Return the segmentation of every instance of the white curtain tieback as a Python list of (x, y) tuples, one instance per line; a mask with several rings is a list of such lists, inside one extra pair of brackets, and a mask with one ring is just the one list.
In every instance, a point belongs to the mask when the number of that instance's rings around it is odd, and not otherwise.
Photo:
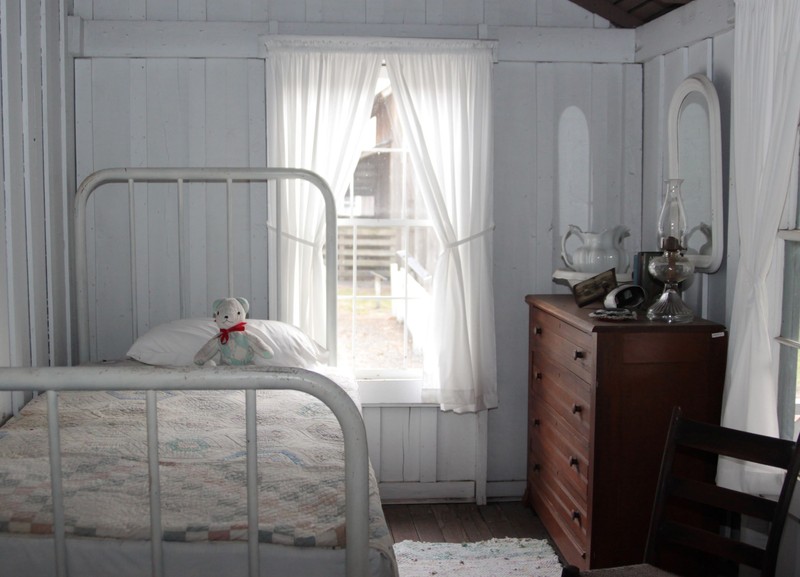
[(445, 250), (451, 250), (463, 244), (465, 244), (484, 236), (494, 231), (496, 225), (494, 224), (489, 227), (483, 230), (468, 237), (459, 240), (449, 244), (445, 245)]
[(318, 248), (318, 243), (304, 239), (286, 232), (282, 230), (280, 230), (274, 225), (268, 223), (267, 226), (268, 229), (275, 231), (283, 237), (301, 244), (303, 244), (312, 248)]

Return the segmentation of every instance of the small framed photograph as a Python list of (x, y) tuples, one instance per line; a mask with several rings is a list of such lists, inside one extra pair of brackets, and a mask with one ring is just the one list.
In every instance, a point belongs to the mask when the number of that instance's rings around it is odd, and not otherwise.
[(657, 300), (663, 291), (664, 285), (659, 281), (650, 275), (648, 269), (650, 261), (654, 258), (662, 255), (662, 252), (649, 251), (651, 252), (639, 252), (634, 255), (633, 282), (643, 288), (645, 293), (645, 300), (641, 308), (647, 308)]
[(613, 289), (617, 287), (615, 269), (613, 268), (576, 284), (572, 288), (573, 295), (576, 303), (579, 307), (601, 300)]

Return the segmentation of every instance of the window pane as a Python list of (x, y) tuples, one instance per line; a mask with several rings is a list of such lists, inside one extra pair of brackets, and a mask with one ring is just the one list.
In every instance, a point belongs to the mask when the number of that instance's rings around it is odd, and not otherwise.
[(366, 218), (355, 225), (340, 225), (339, 230), (339, 339), (342, 363), (357, 369), (384, 370), (422, 370), (422, 349), (428, 329), (431, 275), (422, 262), (431, 262), (435, 255), (431, 247), (436, 247), (434, 235), (430, 227), (398, 224), (373, 226)]
[[(796, 438), (796, 423), (800, 414), (797, 400), (800, 395), (800, 381), (798, 381), (798, 357), (799, 349), (788, 344), (782, 344), (781, 349), (779, 380), (780, 433), (782, 437), (791, 439)], [(795, 342), (800, 341), (800, 242), (786, 241), (785, 246), (783, 308), (781, 336)]]
[(781, 336), (796, 341), (800, 340), (800, 242), (792, 241), (785, 241), (783, 305)]
[(402, 134), (388, 78), (382, 77), (376, 88), (370, 128), (364, 138), (362, 154), (345, 197), (339, 201), (338, 264), (339, 292), (339, 336), (340, 364), (355, 368), (362, 377), (388, 378), (402, 376), (419, 379), (422, 375), (422, 353), (429, 330), (431, 281), (436, 259), (440, 251), (439, 243), (428, 221), (423, 200), (417, 189), (408, 152), (403, 149)]
[(779, 395), (778, 404), (780, 408), (779, 421), (780, 436), (786, 439), (795, 440), (800, 430), (798, 426), (800, 415), (800, 382), (798, 378), (798, 360), (800, 356), (800, 350), (784, 345), (781, 349), (779, 380)]

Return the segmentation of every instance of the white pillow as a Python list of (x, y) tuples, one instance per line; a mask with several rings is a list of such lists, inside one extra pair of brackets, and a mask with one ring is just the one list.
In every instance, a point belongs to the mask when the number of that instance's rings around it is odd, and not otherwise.
[[(156, 326), (138, 339), (127, 352), (128, 357), (149, 365), (184, 366), (193, 366), (194, 356), (207, 341), (219, 332), (212, 319), (180, 319)], [(300, 329), (279, 321), (247, 319), (247, 329), (261, 337), (274, 351), (274, 357), (267, 363), (273, 366), (311, 368), (327, 361), (327, 352)]]

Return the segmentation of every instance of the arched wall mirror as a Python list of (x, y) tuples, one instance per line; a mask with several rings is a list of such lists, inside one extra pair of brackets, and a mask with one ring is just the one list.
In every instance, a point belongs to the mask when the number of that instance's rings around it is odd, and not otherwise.
[(687, 219), (686, 254), (693, 262), (697, 272), (712, 273), (718, 270), (722, 260), (724, 236), (724, 227), (722, 209), (722, 175), (720, 107), (716, 90), (708, 78), (700, 73), (685, 79), (673, 95), (668, 112), (668, 130), (669, 178), (683, 178), (681, 189)]

